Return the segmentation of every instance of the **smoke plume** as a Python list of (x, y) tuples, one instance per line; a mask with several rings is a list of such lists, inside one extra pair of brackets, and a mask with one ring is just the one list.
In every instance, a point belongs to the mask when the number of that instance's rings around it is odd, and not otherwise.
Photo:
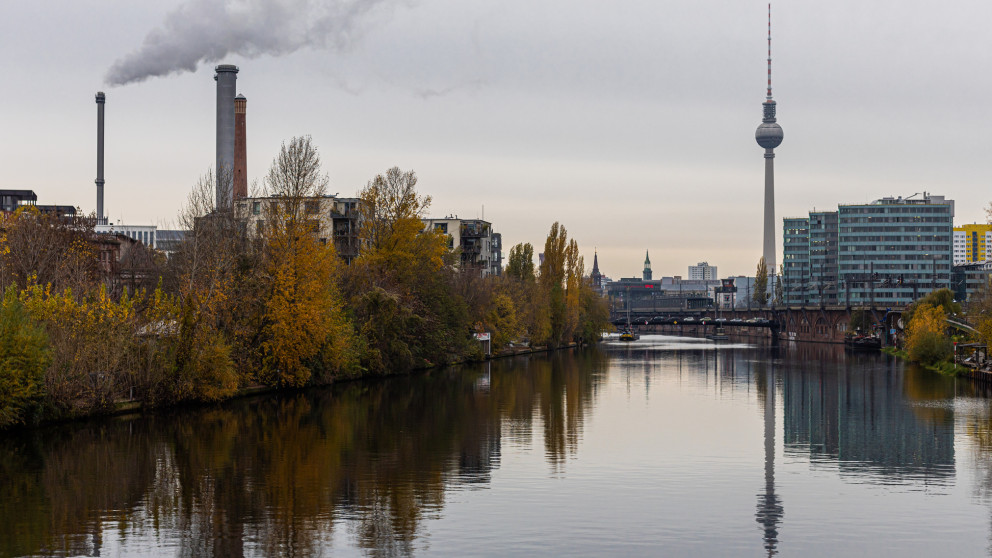
[(250, 58), (266, 55), (276, 56), (290, 53), (305, 47), (329, 48), (339, 50), (347, 49), (359, 36), (370, 11), (389, 0), (191, 0), (167, 15), (162, 25), (149, 33), (138, 50), (116, 61), (107, 72), (105, 80), (108, 85), (123, 85), (169, 74), (195, 71), (200, 63), (217, 62), (232, 54)]

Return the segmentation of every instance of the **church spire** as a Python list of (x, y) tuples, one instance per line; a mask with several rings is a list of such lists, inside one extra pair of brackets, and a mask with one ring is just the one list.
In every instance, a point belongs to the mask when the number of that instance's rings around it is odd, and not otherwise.
[(643, 281), (650, 281), (652, 278), (652, 273), (650, 260), (649, 253), (646, 249), (646, 255), (644, 264), (643, 275)]
[(594, 289), (598, 292), (602, 293), (603, 283), (603, 278), (598, 266), (598, 254), (594, 249), (594, 262), (592, 270), (590, 274), (590, 279), (593, 285)]

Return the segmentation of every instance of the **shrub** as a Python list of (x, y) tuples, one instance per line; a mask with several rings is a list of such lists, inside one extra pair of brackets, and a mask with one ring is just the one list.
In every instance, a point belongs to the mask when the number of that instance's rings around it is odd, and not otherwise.
[(0, 428), (25, 422), (41, 400), (44, 390), (44, 375), (51, 361), (51, 357), (47, 336), (42, 328), (31, 320), (22, 304), (18, 298), (16, 289), (12, 286), (7, 289), (0, 308)]
[(953, 349), (951, 340), (944, 335), (946, 316), (942, 307), (924, 303), (917, 307), (907, 329), (906, 346), (910, 359), (928, 365), (932, 365), (947, 359), (952, 355)]

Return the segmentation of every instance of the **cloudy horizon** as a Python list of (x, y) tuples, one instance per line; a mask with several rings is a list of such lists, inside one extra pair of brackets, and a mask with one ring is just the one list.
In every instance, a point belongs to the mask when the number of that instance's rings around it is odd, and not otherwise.
[[(514, 243), (528, 241), (539, 251), (552, 221), (560, 221), (580, 244), (589, 270), (596, 248), (603, 273), (615, 278), (638, 275), (647, 249), (656, 275), (685, 275), (687, 266), (703, 260), (719, 267), (721, 276), (753, 273), (760, 254), (764, 162), (753, 136), (764, 99), (766, 2), (540, 2), (472, 0), (455, 3), (284, 0), (280, 2), (204, 0), (143, 4), (115, 0), (12, 5), (0, 23), (7, 91), (0, 148), (6, 155), (0, 188), (36, 190), (40, 203), (76, 204), (89, 214), (95, 207), (95, 91), (107, 91), (106, 208), (112, 221), (169, 226), (194, 182), (214, 164), (214, 62), (239, 65), (238, 90), (248, 98), (248, 179), (263, 176), (282, 141), (309, 133), (320, 149), (334, 191), (351, 197), (372, 177), (392, 166), (417, 171), (421, 191), (433, 197), (432, 215), (485, 216), (504, 237), (504, 257)], [(989, 119), (991, 40), (984, 30), (992, 5), (966, 0), (938, 10), (918, 0), (863, 3), (798, 0), (773, 3), (774, 94), (786, 140), (776, 151), (776, 221), (781, 255), (781, 218), (879, 198), (927, 191), (956, 200), (955, 224), (986, 221), (984, 207), (992, 200)], [(174, 49), (213, 31), (210, 13), (233, 17), (260, 6), (276, 14), (279, 8), (315, 10), (266, 27), (253, 20), (223, 26), (241, 47), (228, 49), (224, 39), (205, 37), (211, 57)], [(166, 55), (148, 72), (141, 65), (160, 42)]]

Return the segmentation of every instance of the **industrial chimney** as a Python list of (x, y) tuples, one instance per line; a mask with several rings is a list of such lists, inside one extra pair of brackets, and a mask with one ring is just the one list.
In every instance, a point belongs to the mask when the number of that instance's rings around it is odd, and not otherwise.
[(103, 92), (97, 92), (95, 98), (97, 106), (97, 176), (95, 181), (97, 192), (96, 206), (97, 220), (97, 224), (105, 224), (106, 220), (104, 212), (104, 126), (105, 95)]
[(235, 99), (235, 124), (234, 157), (233, 196), (235, 200), (247, 197), (246, 154), (246, 98), (239, 94)]
[(234, 104), (238, 67), (233, 65), (217, 65), (215, 69), (215, 79), (217, 83), (216, 175), (216, 210), (231, 209), (233, 196), (233, 182), (235, 147), (235, 116)]

